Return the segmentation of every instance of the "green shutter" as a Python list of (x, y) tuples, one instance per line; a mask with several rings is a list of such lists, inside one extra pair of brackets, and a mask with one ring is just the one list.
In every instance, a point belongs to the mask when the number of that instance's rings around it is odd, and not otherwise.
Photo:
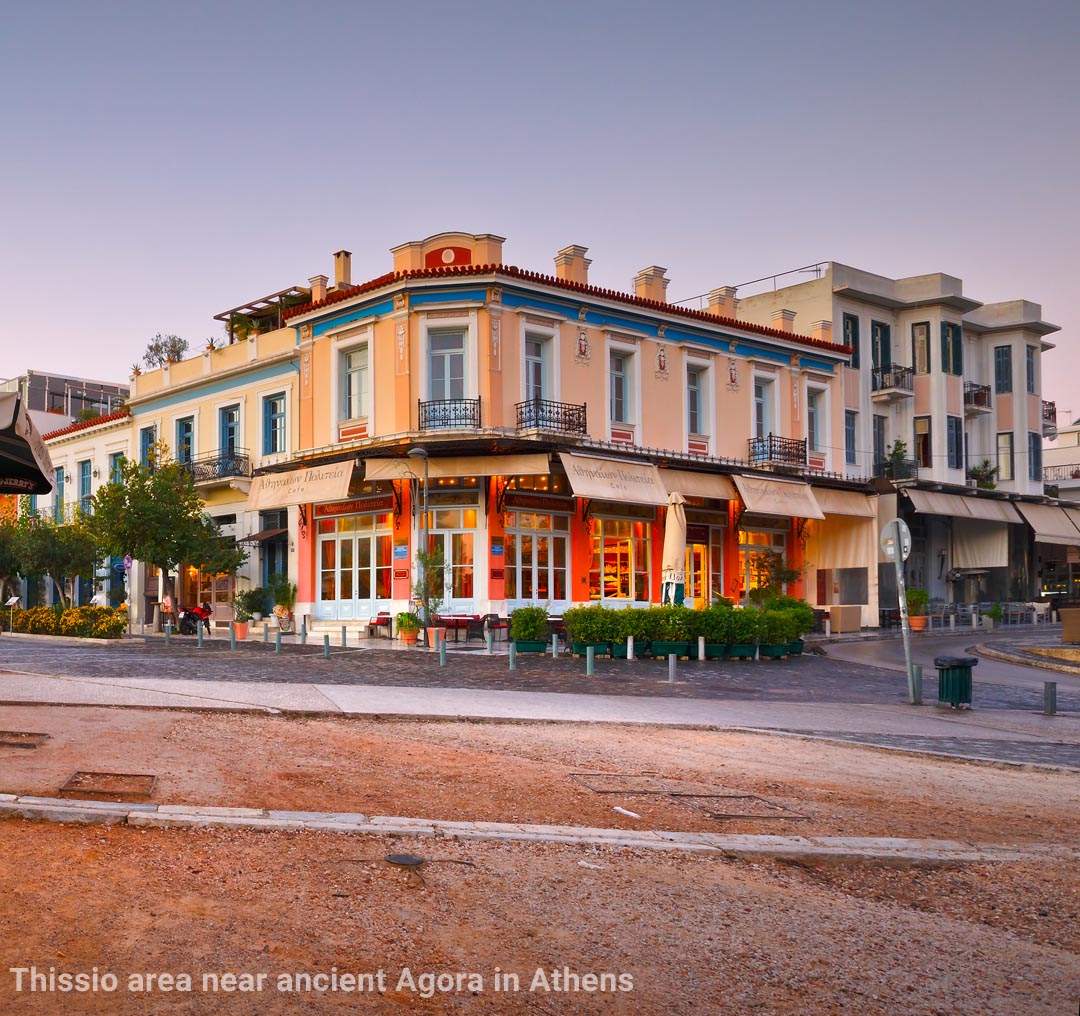
[(962, 327), (958, 324), (951, 327), (953, 348), (953, 373), (959, 376), (963, 376), (963, 358)]
[(948, 372), (950, 361), (950, 342), (949, 327), (947, 322), (941, 321), (941, 362), (943, 371)]

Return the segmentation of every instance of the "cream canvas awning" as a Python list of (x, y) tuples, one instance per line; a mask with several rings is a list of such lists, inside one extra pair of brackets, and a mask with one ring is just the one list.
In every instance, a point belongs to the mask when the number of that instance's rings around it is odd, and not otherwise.
[[(428, 476), (433, 479), (469, 476), (485, 476), (546, 475), (551, 471), (547, 453), (520, 454), (430, 457), (428, 461)], [(420, 479), (424, 474), (424, 464), (422, 459), (405, 456), (396, 458), (373, 458), (365, 460), (365, 479), (370, 480)]]
[(667, 493), (677, 492), (687, 496), (703, 497), (726, 500), (734, 499), (736, 492), (730, 477), (726, 475), (703, 473), (672, 469), (659, 469), (662, 484)]
[(828, 488), (814, 487), (813, 493), (820, 509), (827, 515), (843, 515), (867, 518), (876, 518), (876, 508), (870, 496), (856, 491), (847, 491)]
[(1080, 531), (1080, 509), (1064, 507), (1060, 510), (1064, 511), (1066, 515)]
[(247, 509), (253, 511), (299, 504), (313, 503), (344, 499), (348, 494), (353, 472), (354, 461), (351, 457), (348, 461), (305, 468), (286, 472), (262, 474), (254, 478), (248, 496)]
[(610, 501), (619, 501), (641, 505), (666, 506), (668, 502), (668, 493), (661, 480), (660, 472), (654, 464), (586, 457), (560, 451), (559, 457), (568, 476), (572, 489), (577, 496)]
[(752, 513), (823, 520), (824, 516), (809, 485), (800, 481), (788, 481), (756, 476), (735, 475), (733, 479), (747, 510)]
[(965, 506), (966, 498), (959, 495), (940, 492), (909, 489), (904, 491), (917, 512), (966, 518), (970, 516)]
[(1021, 524), (1023, 520), (1010, 503), (1004, 501), (973, 497), (965, 497), (964, 501), (965, 507), (971, 518), (1015, 524)]
[(1034, 504), (1027, 504), (1020, 502), (1017, 506), (1020, 512), (1035, 532), (1035, 538), (1037, 542), (1069, 546), (1080, 546), (1080, 531), (1072, 522), (1064, 509), (1054, 506)]
[(982, 569), (1008, 567), (1008, 527), (999, 521), (959, 517), (954, 520), (952, 536), (952, 566), (958, 569)]

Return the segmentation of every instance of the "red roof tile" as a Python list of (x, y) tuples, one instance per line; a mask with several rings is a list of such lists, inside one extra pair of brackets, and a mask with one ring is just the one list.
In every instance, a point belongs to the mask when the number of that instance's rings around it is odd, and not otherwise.
[(125, 407), (112, 413), (103, 415), (89, 420), (79, 421), (62, 428), (42, 434), (43, 439), (49, 439), (64, 436), (105, 423), (119, 420), (130, 415), (130, 410)]
[(451, 266), (391, 272), (377, 278), (328, 295), (325, 299), (292, 308), (282, 316), (287, 319), (351, 299), (357, 296), (403, 281), (475, 275), (502, 275), (515, 279), (563, 289), (589, 296), (619, 301), (640, 308), (724, 326), (838, 353), (851, 353), (852, 348), (841, 344), (783, 331), (731, 318), (576, 282), (501, 264)]

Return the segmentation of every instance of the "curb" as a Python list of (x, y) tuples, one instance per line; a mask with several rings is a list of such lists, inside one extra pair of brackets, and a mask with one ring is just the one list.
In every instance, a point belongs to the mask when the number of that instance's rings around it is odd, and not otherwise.
[(290, 811), (268, 809), (113, 803), (0, 794), (0, 817), (64, 823), (119, 825), (162, 829), (219, 827), (270, 831), (309, 830), (373, 836), (420, 837), (478, 841), (550, 843), (672, 851), (724, 858), (774, 858), (799, 862), (832, 863), (873, 861), (900, 865), (1016, 862), (1028, 860), (1080, 861), (1080, 850), (1061, 846), (980, 844), (943, 840), (854, 837), (816, 837), (699, 833), (503, 823), (443, 821), (402, 817), (367, 816), (361, 813)]
[(1080, 677), (1080, 664), (1070, 667), (1066, 665), (1053, 663), (1050, 658), (1011, 652), (984, 644), (978, 644), (971, 649), (978, 655), (1002, 662)]

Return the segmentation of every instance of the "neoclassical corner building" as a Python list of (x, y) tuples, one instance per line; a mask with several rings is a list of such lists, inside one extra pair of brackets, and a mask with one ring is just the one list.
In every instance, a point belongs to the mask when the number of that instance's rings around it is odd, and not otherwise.
[[(701, 606), (719, 595), (745, 602), (776, 559), (797, 574), (788, 591), (823, 607), (846, 606), (845, 625), (878, 625), (880, 524), (897, 513), (901, 475), (880, 478), (886, 440), (909, 432), (911, 454), (933, 464), (901, 499), (922, 511), (943, 493), (979, 501), (979, 512), (957, 529), (968, 566), (1002, 555), (997, 525), (1024, 525), (1024, 517), (968, 486), (963, 473), (972, 434), (988, 454), (1032, 454), (1029, 435), (1042, 432), (1038, 361), (1047, 327), (1033, 304), (991, 308), (963, 298), (950, 277), (893, 281), (832, 265), (826, 280), (739, 302), (732, 287), (715, 288), (702, 310), (669, 303), (665, 269), (654, 265), (638, 273), (632, 295), (590, 285), (587, 248), (572, 245), (556, 253), (552, 275), (504, 264), (503, 238), (489, 234), (443, 233), (393, 248), (387, 274), (354, 284), (349, 251), (335, 253), (333, 282), (324, 274), (220, 313), (229, 337), (188, 359), (132, 378), (128, 418), (74, 425), (48, 441), (59, 469), (83, 469), (82, 459), (118, 455), (117, 430), (126, 428), (129, 455), (144, 456), (161, 440), (188, 464), (208, 510), (228, 535), (253, 548), (243, 580), (261, 584), (282, 571), (298, 584), (297, 612), (316, 624), (354, 625), (411, 603), (421, 538), (444, 552), (446, 612), (501, 614), (537, 602), (556, 614), (575, 604), (641, 605), (660, 601), (664, 513), (674, 492), (686, 498), (686, 602)], [(988, 361), (963, 342), (988, 350), (1008, 344), (1026, 388), (1010, 404), (998, 397), (996, 424), (983, 420)], [(181, 599), (210, 598), (220, 621), (228, 618), (234, 579), (201, 574), (181, 568)], [(136, 565), (132, 581), (137, 611), (157, 597), (157, 578)], [(1003, 530), (1024, 552), (1029, 586), (1036, 581), (1032, 539), (1054, 533)], [(1008, 484), (1006, 494), (1048, 507), (1033, 482)], [(945, 537), (919, 533), (924, 559), (955, 539), (951, 526)], [(897, 364), (911, 329), (913, 365)]]

